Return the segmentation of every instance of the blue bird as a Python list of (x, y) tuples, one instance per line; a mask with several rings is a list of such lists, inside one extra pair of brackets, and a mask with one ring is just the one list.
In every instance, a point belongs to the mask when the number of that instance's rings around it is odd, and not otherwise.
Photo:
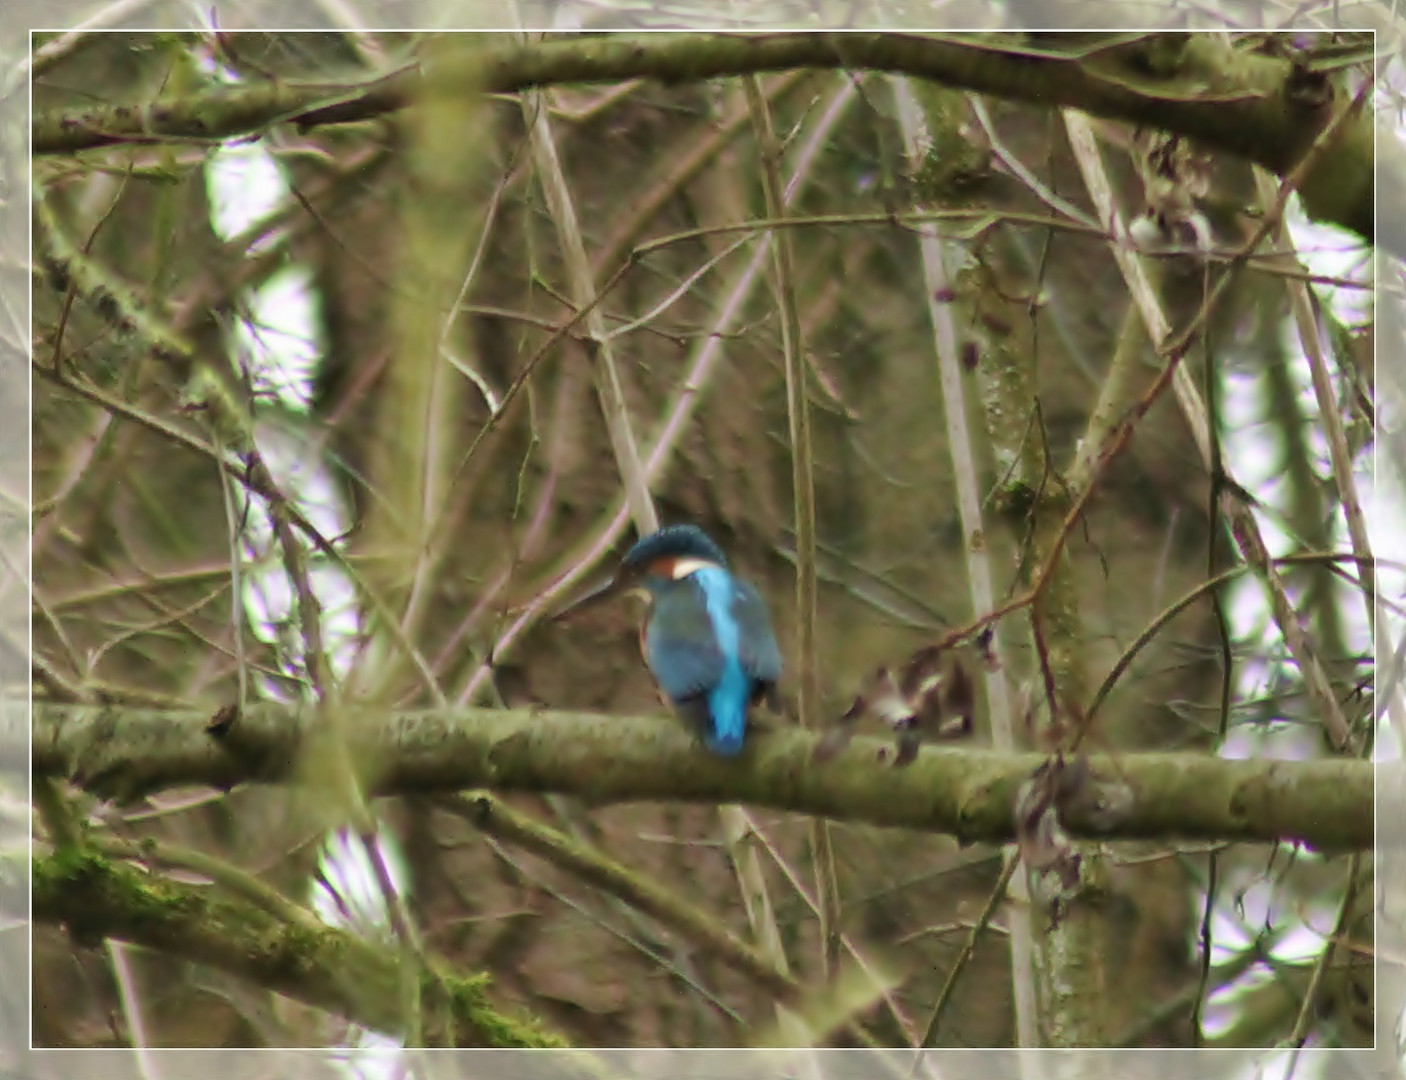
[(776, 707), (775, 688), (781, 673), (781, 658), (765, 602), (752, 584), (731, 574), (722, 550), (701, 530), (693, 525), (670, 525), (640, 539), (623, 557), (615, 576), (569, 607), (568, 611), (622, 593), (643, 595), (650, 607), (642, 633), (642, 652), (654, 680), (677, 713), (715, 754), (734, 757), (743, 747), (750, 706), (764, 699)]

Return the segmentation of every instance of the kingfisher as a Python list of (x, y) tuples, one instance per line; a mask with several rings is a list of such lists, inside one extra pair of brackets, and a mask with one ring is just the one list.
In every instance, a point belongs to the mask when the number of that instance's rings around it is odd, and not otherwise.
[(626, 553), (612, 577), (565, 610), (570, 611), (621, 594), (642, 596), (649, 604), (641, 634), (641, 647), (648, 670), (674, 710), (711, 752), (732, 758), (743, 749), (750, 707), (763, 700), (776, 708), (776, 685), (781, 675), (781, 657), (765, 602), (753, 584), (733, 574), (720, 547), (694, 524), (669, 525), (638, 540)]

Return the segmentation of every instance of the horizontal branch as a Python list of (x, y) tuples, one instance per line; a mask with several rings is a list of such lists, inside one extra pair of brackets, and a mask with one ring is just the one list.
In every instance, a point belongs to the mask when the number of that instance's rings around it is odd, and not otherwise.
[[(1149, 34), (1133, 40), (1092, 45), (1082, 35), (1045, 35), (1035, 44), (1013, 34), (991, 38), (926, 36), (898, 33), (790, 33), (765, 35), (602, 36), (466, 52), (462, 63), (429, 73), (413, 65), (371, 81), (336, 84), (273, 83), (224, 89), (146, 104), (104, 105), (70, 113), (40, 113), (33, 121), (34, 154), (68, 153), (118, 143), (238, 137), (282, 121), (306, 127), (366, 120), (406, 106), (423, 92), (506, 92), (562, 84), (609, 83), (647, 77), (670, 83), (791, 69), (864, 69), (904, 74), (1044, 107), (1073, 107), (1095, 115), (1185, 135), (1284, 175), (1299, 161), (1335, 111), (1329, 83), (1287, 60), (1233, 48), (1217, 35)], [(1301, 195), (1308, 214), (1373, 238), (1374, 131), (1370, 115), (1354, 118), (1336, 150), (1302, 182)], [(1388, 180), (1406, 178), (1400, 152), (1381, 147)], [(1406, 251), (1406, 238), (1390, 235), (1382, 243), (1392, 251)]]
[[(64, 925), (78, 942), (97, 943), (109, 937), (208, 965), (381, 1032), (396, 1036), (404, 1030), (402, 985), (395, 953), (334, 927), (282, 921), (259, 906), (200, 887), (144, 873), (132, 865), (83, 850), (73, 849), (33, 858), (32, 911), (36, 920)], [(486, 1000), (486, 976), (462, 977), (428, 970), (422, 977), (423, 1028), (431, 1044), (464, 1047), (543, 1047), (564, 1045), (558, 1038), (496, 1012)]]
[[(913, 764), (900, 769), (878, 759), (888, 743), (861, 737), (831, 760), (815, 761), (816, 736), (791, 728), (760, 732), (739, 759), (720, 759), (702, 750), (676, 723), (657, 718), (520, 710), (468, 709), (390, 713), (351, 712), (345, 723), (369, 791), (381, 795), (474, 789), (571, 794), (599, 805), (646, 800), (755, 805), (838, 819), (949, 833), (968, 841), (1005, 842), (1015, 838), (1013, 810), (1019, 788), (1045, 758), (944, 745), (926, 747)], [(1091, 758), (1095, 774), (1127, 783), (1132, 803), (1112, 816), (1096, 807), (1070, 806), (1062, 820), (1075, 835), (1165, 840), (1300, 841), (1324, 850), (1365, 850), (1373, 843), (1373, 764), (1336, 758), (1303, 762), (1233, 761), (1195, 754), (1125, 754), (1113, 759)], [(75, 706), (36, 702), (33, 717), (33, 767), (37, 775), (62, 776), (96, 794), (124, 800), (175, 786), (285, 782), (298, 776), (297, 761), (312, 742), (307, 737), (311, 715), (290, 707), (262, 703), (211, 731), (207, 714), (112, 706)], [(23, 732), (0, 733), (0, 748), (22, 756)]]

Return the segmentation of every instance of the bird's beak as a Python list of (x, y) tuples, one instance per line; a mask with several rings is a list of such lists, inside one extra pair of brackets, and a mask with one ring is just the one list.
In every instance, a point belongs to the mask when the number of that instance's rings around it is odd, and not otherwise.
[(593, 587), (580, 597), (560, 610), (553, 616), (553, 620), (561, 619), (607, 600), (621, 592), (623, 584), (615, 577), (611, 577)]

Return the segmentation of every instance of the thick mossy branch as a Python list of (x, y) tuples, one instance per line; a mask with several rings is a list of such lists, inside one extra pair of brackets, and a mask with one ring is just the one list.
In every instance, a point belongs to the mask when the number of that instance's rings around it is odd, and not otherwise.
[[(1005, 842), (1014, 838), (1013, 811), (1018, 786), (1045, 760), (1037, 755), (930, 746), (909, 766), (897, 770), (879, 757), (890, 745), (861, 737), (831, 761), (814, 761), (815, 735), (794, 729), (760, 731), (738, 760), (711, 756), (666, 718), (609, 716), (523, 710), (468, 710), (348, 714), (345, 729), (370, 794), (482, 789), (571, 794), (598, 804), (648, 800), (748, 804), (873, 824), (945, 832), (970, 841)], [(1111, 823), (1096, 807), (1071, 807), (1064, 822), (1075, 835), (1165, 840), (1300, 841), (1322, 850), (1365, 850), (1373, 845), (1373, 765), (1352, 759), (1297, 762), (1233, 761), (1192, 754), (1125, 754), (1114, 760), (1091, 758), (1096, 774), (1127, 781), (1134, 804)], [(305, 737), (312, 717), (281, 705), (255, 705), (211, 735), (207, 714), (38, 702), (33, 711), (33, 767), (38, 775), (61, 776), (99, 795), (127, 799), (179, 785), (290, 781), (301, 753), (319, 749)], [(24, 732), (0, 733), (0, 747), (22, 755)]]
[[(341, 930), (282, 921), (263, 909), (203, 888), (156, 877), (88, 850), (67, 850), (33, 858), (33, 915), (39, 921), (63, 924), (77, 941), (94, 943), (109, 937), (206, 964), (390, 1035), (402, 1029), (400, 981), (395, 955)], [(422, 990), (426, 1032), (437, 1044), (465, 1047), (546, 1047), (565, 1044), (528, 1023), (501, 1014), (487, 1001), (485, 976), (462, 977), (440, 972), (425, 972)]]
[[(32, 143), (35, 154), (67, 153), (116, 143), (231, 138), (285, 121), (305, 127), (365, 120), (403, 107), (425, 92), (511, 92), (533, 87), (651, 78), (674, 83), (789, 69), (869, 69), (917, 76), (955, 87), (1050, 107), (1073, 107), (1095, 115), (1186, 135), (1284, 175), (1303, 155), (1338, 106), (1328, 82), (1285, 60), (1235, 49), (1214, 35), (1151, 34), (1129, 42), (1092, 44), (1082, 35), (1044, 35), (1038, 43), (1013, 35), (949, 38), (896, 33), (769, 35), (601, 36), (471, 53), (470, 60), (431, 71), (411, 66), (369, 82), (298, 84), (280, 83), (214, 91), (179, 99), (35, 116)], [(1342, 225), (1370, 240), (1373, 234), (1373, 123), (1365, 113), (1351, 122), (1337, 149), (1305, 178), (1300, 195), (1310, 216)], [(1388, 180), (1406, 179), (1400, 156), (1383, 147)], [(1383, 236), (1384, 246), (1406, 252), (1406, 236)]]

